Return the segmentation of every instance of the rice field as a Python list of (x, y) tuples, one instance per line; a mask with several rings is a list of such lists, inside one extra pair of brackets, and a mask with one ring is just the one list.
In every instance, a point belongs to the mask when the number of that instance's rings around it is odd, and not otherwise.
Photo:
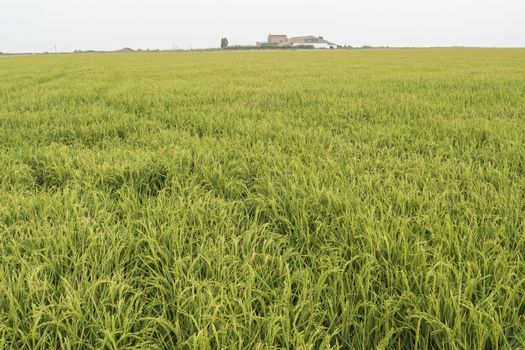
[(51, 55), (0, 58), (0, 349), (525, 349), (525, 49), (408, 49), (404, 50), (373, 50)]

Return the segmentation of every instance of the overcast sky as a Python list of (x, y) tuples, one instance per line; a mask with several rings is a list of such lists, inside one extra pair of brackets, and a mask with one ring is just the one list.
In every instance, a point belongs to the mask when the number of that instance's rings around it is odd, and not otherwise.
[(253, 44), (257, 41), (266, 39), (269, 33), (296, 35), (310, 35), (322, 36), (338, 44), (388, 46), (458, 46), (525, 47), (525, 0), (297, 0), (72, 0), (0, 0), (0, 52), (30, 52), (52, 51), (55, 45), (59, 51), (95, 49), (113, 50), (125, 47), (153, 49), (218, 47), (222, 36), (227, 36), (231, 44)]

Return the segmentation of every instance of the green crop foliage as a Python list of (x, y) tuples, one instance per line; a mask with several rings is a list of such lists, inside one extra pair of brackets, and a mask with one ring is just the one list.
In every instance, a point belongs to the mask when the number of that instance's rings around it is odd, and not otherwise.
[(405, 50), (371, 50), (52, 55), (0, 58), (0, 349), (22, 349), (525, 349), (525, 49), (409, 49)]

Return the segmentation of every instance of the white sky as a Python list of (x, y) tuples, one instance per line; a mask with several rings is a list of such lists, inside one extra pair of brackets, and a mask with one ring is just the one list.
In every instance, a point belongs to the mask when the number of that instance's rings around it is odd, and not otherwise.
[(29, 52), (52, 51), (56, 44), (58, 51), (71, 51), (77, 49), (90, 49), (111, 50), (125, 47), (153, 49), (218, 47), (222, 36), (227, 36), (231, 44), (253, 44), (257, 41), (266, 39), (268, 33), (295, 35), (320, 35), (338, 44), (400, 46), (468, 46), (525, 47), (525, 0), (296, 0), (79, 0), (0, 0), (0, 52)]

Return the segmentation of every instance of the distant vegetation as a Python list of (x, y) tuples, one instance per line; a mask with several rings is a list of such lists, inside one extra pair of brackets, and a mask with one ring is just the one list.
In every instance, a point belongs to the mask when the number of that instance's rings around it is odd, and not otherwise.
[(283, 50), (304, 49), (313, 49), (314, 47), (313, 45), (309, 45), (289, 46), (285, 46), (265, 45), (261, 46), (245, 45), (236, 45), (234, 46), (229, 46), (224, 49), (229, 50)]
[(221, 48), (224, 49), (228, 48), (229, 44), (228, 39), (225, 37), (224, 36), (221, 40)]
[(0, 349), (524, 349), (525, 342), (525, 50), (448, 50), (337, 50), (265, 52), (220, 52), (101, 55), (48, 55), (0, 59)]

